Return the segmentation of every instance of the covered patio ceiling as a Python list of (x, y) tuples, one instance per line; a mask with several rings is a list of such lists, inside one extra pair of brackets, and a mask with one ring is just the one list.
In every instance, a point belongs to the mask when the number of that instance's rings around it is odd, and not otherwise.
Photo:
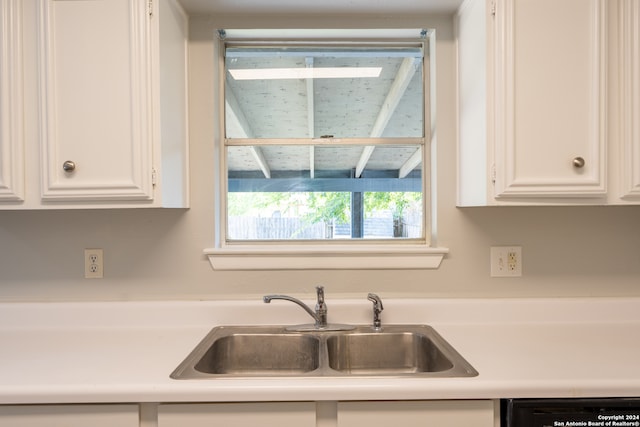
[[(244, 184), (230, 185), (230, 189), (257, 185), (263, 188), (282, 188), (275, 181), (270, 183), (250, 183), (246, 180), (286, 180), (289, 187), (294, 176), (301, 188), (317, 188), (327, 186), (318, 180), (358, 178), (376, 180), (378, 188), (395, 188), (399, 191), (416, 191), (416, 180), (420, 181), (423, 153), (419, 141), (423, 134), (424, 101), (423, 96), (422, 51), (415, 55), (368, 52), (354, 59), (358, 68), (380, 68), (377, 78), (304, 78), (236, 80), (229, 71), (233, 69), (323, 69), (352, 67), (354, 62), (353, 53), (346, 59), (337, 52), (327, 52), (319, 57), (317, 53), (295, 52), (267, 59), (253, 53), (249, 55), (228, 55), (227, 60), (225, 99), (227, 137), (237, 144), (229, 147), (226, 161), (230, 180), (245, 180)], [(384, 145), (351, 145), (341, 144), (342, 139), (380, 138), (414, 138), (411, 143)], [(289, 138), (312, 138), (312, 144), (306, 145), (279, 144), (278, 140)], [(273, 144), (257, 146), (250, 141), (261, 139), (274, 140)], [(410, 178), (401, 184), (381, 181), (396, 180)], [(316, 179), (305, 184), (300, 181)], [(343, 187), (336, 180), (333, 185)]]

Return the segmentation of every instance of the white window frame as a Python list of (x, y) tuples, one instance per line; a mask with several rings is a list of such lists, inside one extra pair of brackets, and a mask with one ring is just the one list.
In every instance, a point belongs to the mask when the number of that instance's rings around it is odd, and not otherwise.
[[(226, 236), (226, 208), (227, 174), (225, 162), (224, 85), (224, 41), (220, 39), (216, 45), (215, 65), (217, 88), (218, 135), (216, 139), (216, 159), (215, 164), (217, 180), (215, 191), (215, 247), (203, 250), (214, 270), (290, 270), (313, 269), (437, 269), (449, 249), (436, 246), (436, 220), (435, 187), (436, 171), (434, 159), (435, 142), (430, 139), (435, 121), (435, 61), (430, 60), (435, 50), (435, 32), (429, 32), (426, 43), (431, 53), (425, 56), (425, 91), (430, 101), (425, 103), (425, 138), (423, 148), (423, 162), (425, 166), (423, 176), (424, 230), (425, 239), (398, 240), (300, 241), (227, 241)], [(371, 31), (385, 39), (416, 30), (336, 30), (323, 36), (344, 40), (347, 36), (356, 40), (364, 34), (370, 35)], [(243, 30), (234, 32), (233, 37), (255, 40), (269, 37), (269, 30)], [(299, 40), (302, 29), (284, 32), (286, 38)], [(284, 31), (277, 30), (272, 33), (282, 40)], [(310, 29), (309, 33), (318, 33)]]

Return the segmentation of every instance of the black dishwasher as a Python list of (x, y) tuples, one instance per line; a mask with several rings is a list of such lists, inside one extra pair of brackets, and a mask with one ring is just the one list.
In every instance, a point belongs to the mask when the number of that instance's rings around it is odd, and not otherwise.
[(550, 399), (501, 399), (501, 427), (640, 427), (640, 398), (582, 398)]

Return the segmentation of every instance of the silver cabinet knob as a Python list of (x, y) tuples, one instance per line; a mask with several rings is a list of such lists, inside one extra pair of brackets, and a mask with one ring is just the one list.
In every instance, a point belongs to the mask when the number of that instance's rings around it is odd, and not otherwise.
[(585, 162), (584, 158), (580, 157), (575, 157), (573, 160), (573, 166), (576, 168), (581, 168), (585, 166)]
[(63, 163), (63, 167), (62, 165), (64, 171), (69, 173), (74, 171), (76, 167), (76, 166), (75, 162), (68, 160)]

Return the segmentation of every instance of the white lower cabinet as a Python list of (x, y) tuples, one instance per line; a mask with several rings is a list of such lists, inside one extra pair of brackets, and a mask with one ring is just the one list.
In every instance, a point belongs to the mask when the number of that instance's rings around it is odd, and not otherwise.
[(140, 404), (71, 404), (49, 405), (0, 405), (0, 426), (23, 427), (194, 427), (213, 427), (217, 426), (232, 427), (386, 427), (391, 426), (414, 427), (494, 427), (494, 400), (429, 400), (425, 401), (284, 402), (193, 403)]
[(315, 402), (271, 402), (267, 403), (214, 403), (192, 404), (163, 404), (158, 407), (158, 427), (210, 427), (214, 426), (237, 427), (316, 427), (316, 406)]
[(138, 405), (134, 404), (110, 405), (12, 405), (0, 406), (0, 426), (16, 427), (139, 427), (139, 419)]
[(374, 401), (360, 402), (339, 402), (337, 412), (337, 427), (386, 427), (391, 426), (414, 427), (466, 427), (470, 426), (479, 427), (494, 427), (494, 403), (489, 400), (472, 400), (470, 401), (388, 401), (378, 402)]
[(409, 427), (413, 426), (462, 427), (494, 427), (494, 402), (490, 400), (463, 400), (461, 401), (368, 401), (346, 402), (282, 402), (246, 403), (160, 404), (158, 410), (158, 427), (211, 427), (215, 426), (236, 427), (252, 427), (259, 425), (263, 427), (379, 427), (398, 426)]

